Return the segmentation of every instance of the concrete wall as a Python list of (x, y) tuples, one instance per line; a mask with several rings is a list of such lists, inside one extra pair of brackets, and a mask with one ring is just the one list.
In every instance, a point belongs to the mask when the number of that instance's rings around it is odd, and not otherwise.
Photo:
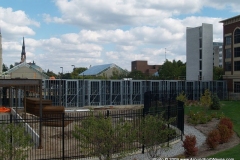
[[(213, 29), (212, 24), (202, 24), (202, 26), (193, 28), (187, 28), (186, 33), (186, 50), (187, 54), (186, 69), (186, 80), (191, 80), (195, 81), (200, 79), (198, 78), (201, 77), (201, 80), (205, 80), (210, 81), (213, 79)], [(200, 60), (200, 49), (202, 52), (202, 57)], [(202, 65), (202, 69), (200, 69), (200, 62)], [(199, 75), (201, 71), (202, 75)]]
[(198, 80), (199, 70), (199, 33), (200, 27), (196, 27), (198, 28), (187, 28), (186, 37), (186, 51), (187, 55), (186, 60), (186, 80)]
[(213, 80), (213, 28), (212, 24), (202, 24), (202, 80), (210, 81)]

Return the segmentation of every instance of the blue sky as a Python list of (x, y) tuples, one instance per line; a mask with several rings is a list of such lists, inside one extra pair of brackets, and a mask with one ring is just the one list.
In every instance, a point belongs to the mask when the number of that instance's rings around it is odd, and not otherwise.
[(76, 67), (87, 67), (102, 64), (114, 63), (124, 69), (131, 70), (131, 61), (138, 60), (147, 60), (149, 64), (162, 64), (165, 60), (165, 50), (166, 52), (166, 58), (171, 61), (176, 60), (186, 61), (186, 27), (195, 27), (199, 26), (203, 23), (208, 23), (213, 24), (213, 40), (217, 42), (222, 42), (222, 24), (218, 21), (239, 15), (240, 2), (236, 0), (222, 1), (224, 0), (183, 0), (179, 1), (159, 0), (96, 0), (92, 1), (86, 0), (0, 0), (0, 24), (2, 36), (3, 58), (3, 63), (8, 66), (20, 61), (22, 44), (22, 37), (25, 37), (26, 52), (27, 62), (34, 62), (45, 70), (50, 70), (56, 73), (61, 72), (61, 67), (63, 67), (64, 73), (73, 71), (72, 64)]

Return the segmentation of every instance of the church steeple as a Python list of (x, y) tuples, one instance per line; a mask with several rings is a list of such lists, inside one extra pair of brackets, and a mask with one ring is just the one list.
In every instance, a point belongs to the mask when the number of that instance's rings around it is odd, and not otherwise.
[(0, 29), (0, 76), (2, 76), (2, 41), (1, 28)]
[(21, 63), (26, 61), (26, 56), (25, 47), (24, 36), (23, 38), (23, 42), (21, 56)]

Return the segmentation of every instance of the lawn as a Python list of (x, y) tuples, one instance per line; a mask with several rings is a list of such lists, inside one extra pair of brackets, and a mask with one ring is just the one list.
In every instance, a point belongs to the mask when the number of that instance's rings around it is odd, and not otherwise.
[[(195, 112), (199, 112), (203, 111), (208, 114), (216, 113), (220, 115), (220, 114), (224, 113), (223, 114), (231, 119), (234, 125), (234, 130), (240, 138), (240, 115), (239, 117), (240, 109), (240, 101), (221, 101), (221, 109), (219, 110), (204, 110), (202, 107), (196, 106), (185, 107), (185, 114), (189, 114), (191, 111)], [(240, 144), (228, 150), (216, 154), (211, 156), (208, 157), (210, 158), (232, 158), (237, 159), (239, 158)]]

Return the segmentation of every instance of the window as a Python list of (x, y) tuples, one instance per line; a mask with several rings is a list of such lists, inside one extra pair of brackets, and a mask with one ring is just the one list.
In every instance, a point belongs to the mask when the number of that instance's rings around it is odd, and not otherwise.
[(199, 30), (199, 37), (202, 37), (202, 27), (200, 27)]
[(240, 93), (240, 82), (234, 82), (234, 93)]
[(202, 72), (199, 72), (199, 80), (202, 80)]
[(234, 57), (240, 57), (240, 47), (236, 47), (238, 48), (234, 48)]
[(199, 58), (201, 61), (202, 57), (202, 50), (199, 50)]
[(234, 35), (234, 44), (240, 43), (240, 29), (239, 28), (235, 30)]
[(240, 71), (240, 61), (235, 61), (234, 64), (234, 71)]
[(226, 51), (225, 55), (226, 54), (225, 58), (231, 58), (231, 49), (227, 49), (224, 51)]
[(232, 40), (231, 36), (226, 36), (225, 39), (225, 45), (231, 45), (231, 40)]
[(199, 70), (202, 70), (202, 61), (199, 61)]
[(202, 48), (202, 39), (199, 39), (199, 48)]
[(225, 62), (225, 71), (231, 71), (232, 67), (231, 68), (231, 63), (229, 62)]

